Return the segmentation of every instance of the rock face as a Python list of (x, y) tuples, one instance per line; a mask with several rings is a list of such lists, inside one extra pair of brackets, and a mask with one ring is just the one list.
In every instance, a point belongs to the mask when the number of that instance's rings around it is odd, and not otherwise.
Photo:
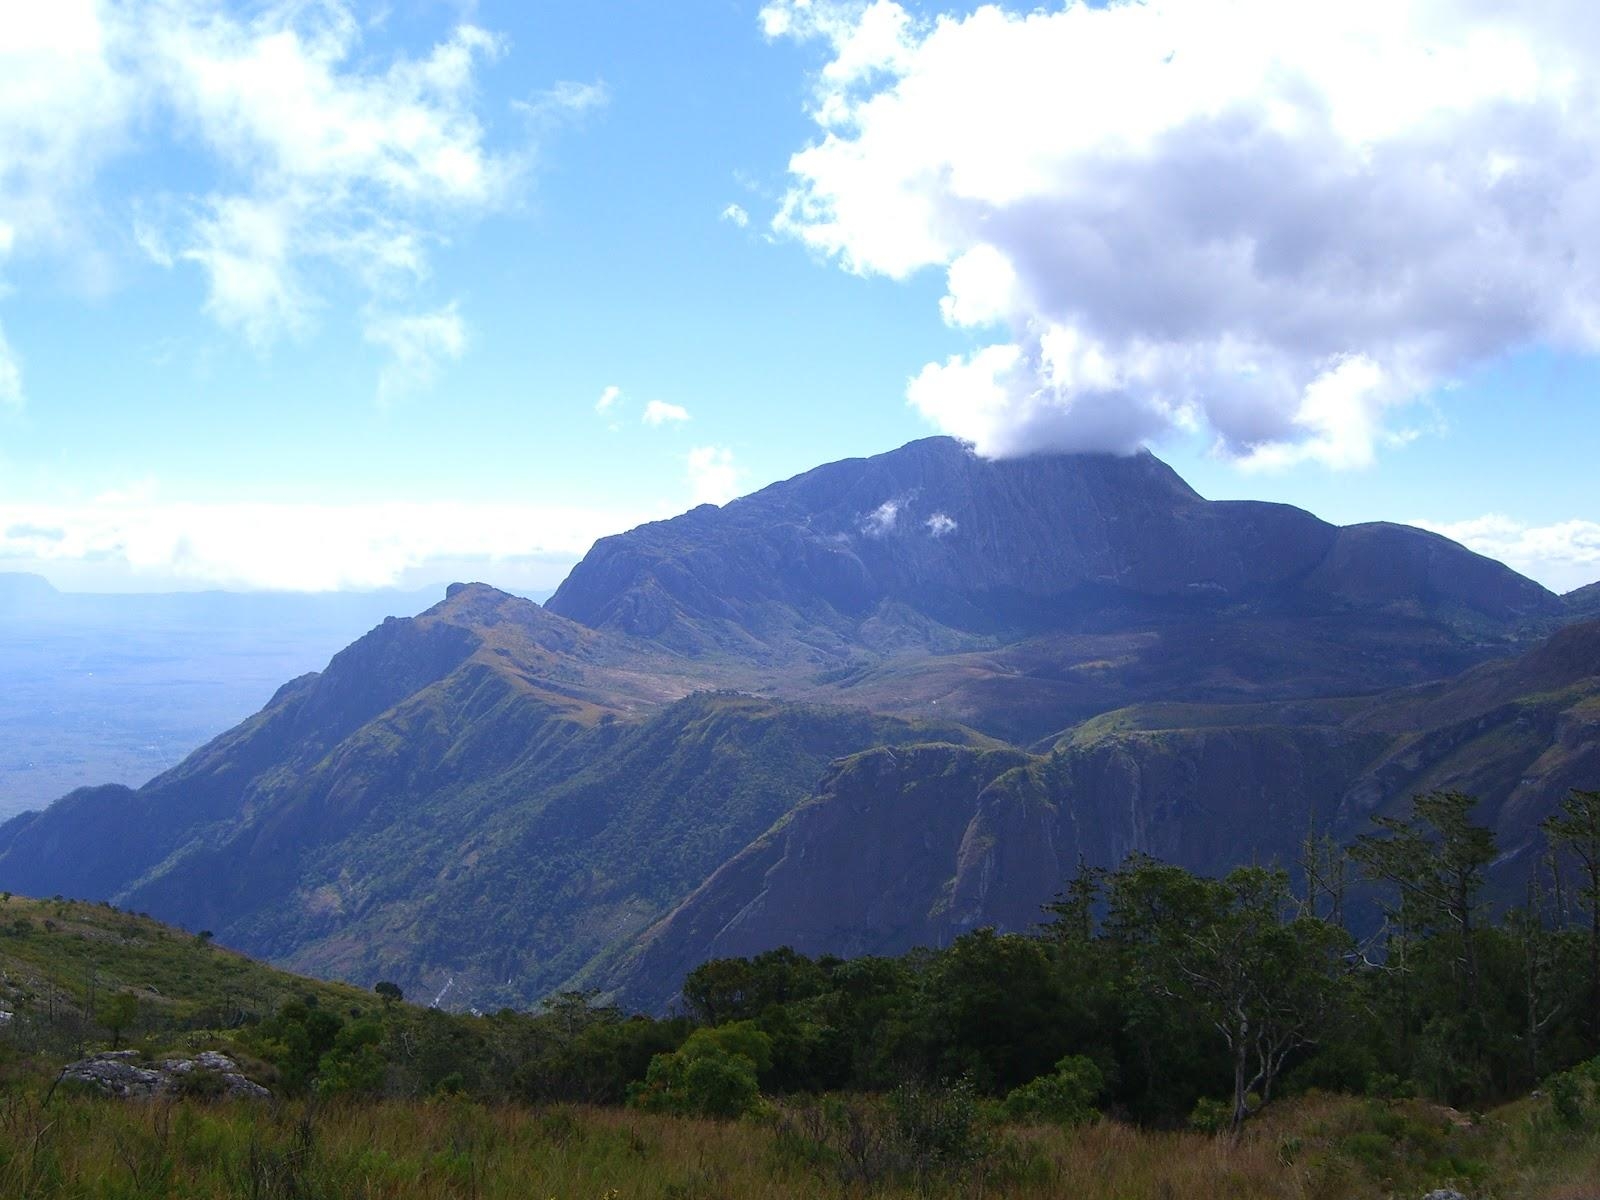
[(203, 1083), (213, 1085), (205, 1090), (214, 1094), (239, 1099), (270, 1099), (271, 1091), (245, 1077), (231, 1058), (214, 1051), (205, 1051), (193, 1058), (168, 1059), (149, 1065), (142, 1065), (137, 1051), (114, 1051), (101, 1053), (71, 1064), (62, 1071), (61, 1081), (93, 1087), (104, 1095), (130, 1100), (140, 1100), (179, 1095), (194, 1090)]
[(1308, 827), (1347, 839), (1369, 830), (1372, 815), (1399, 815), (1415, 793), (1451, 788), (1482, 797), (1478, 818), (1494, 830), (1501, 853), (1493, 879), (1511, 882), (1543, 846), (1540, 824), (1571, 790), (1600, 781), (1600, 622), (1567, 628), (1522, 657), (1483, 665), (1445, 683), (1356, 699), (1250, 705), (1152, 705), (1127, 708), (1083, 724), (1034, 755), (935, 745), (859, 755), (834, 766), (813, 797), (733, 858), (648, 933), (608, 979), (627, 1001), (659, 1011), (671, 1007), (671, 982), (707, 958), (758, 953), (784, 944), (807, 954), (897, 953), (917, 944), (942, 944), (975, 927), (1028, 930), (1081, 863), (1110, 868), (1137, 851), (1210, 875), (1246, 862), (1294, 862)]

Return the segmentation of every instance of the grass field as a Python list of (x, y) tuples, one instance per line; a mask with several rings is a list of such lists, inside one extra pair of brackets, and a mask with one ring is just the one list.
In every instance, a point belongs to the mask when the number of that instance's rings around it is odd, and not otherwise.
[(986, 1154), (962, 1167), (921, 1177), (862, 1178), (843, 1157), (806, 1140), (803, 1117), (782, 1111), (730, 1124), (653, 1116), (620, 1109), (487, 1107), (458, 1099), (360, 1104), (125, 1103), (59, 1092), (46, 1101), (45, 1088), (12, 1080), (0, 1101), (0, 1194), (11, 1200), (250, 1197), (254, 1200), (470, 1198), (484, 1200), (743, 1200), (747, 1198), (917, 1196), (1180, 1200), (1340, 1200), (1421, 1195), (1431, 1187), (1453, 1185), (1475, 1200), (1586, 1200), (1600, 1193), (1600, 1138), (1545, 1130), (1527, 1103), (1473, 1125), (1457, 1114), (1414, 1102), (1386, 1103), (1313, 1096), (1290, 1104), (1238, 1141), (1194, 1133), (1145, 1133), (1109, 1121), (1079, 1130), (1013, 1128), (996, 1130)]

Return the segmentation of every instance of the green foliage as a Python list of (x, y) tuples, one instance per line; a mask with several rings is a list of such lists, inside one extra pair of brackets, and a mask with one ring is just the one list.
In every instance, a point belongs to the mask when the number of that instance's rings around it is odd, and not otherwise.
[(326, 1095), (376, 1095), (382, 1090), (385, 1077), (385, 1062), (380, 1050), (383, 1035), (381, 1026), (376, 1020), (366, 1019), (343, 1025), (335, 1035), (333, 1044), (318, 1060), (317, 1092)]
[(1051, 1074), (1042, 1076), (1013, 1090), (1004, 1099), (1004, 1112), (1014, 1120), (1046, 1122), (1069, 1126), (1087, 1123), (1099, 1116), (1095, 1103), (1105, 1086), (1104, 1077), (1098, 1066), (1089, 1058), (1079, 1055), (1069, 1055), (1060, 1060)]
[(758, 1074), (771, 1063), (771, 1040), (747, 1021), (730, 1025), (698, 1029), (677, 1052), (655, 1056), (642, 1083), (630, 1089), (629, 1103), (647, 1111), (709, 1117), (732, 1118), (754, 1110), (760, 1099)]
[(114, 1048), (120, 1045), (122, 1036), (134, 1022), (138, 1014), (138, 998), (131, 992), (124, 989), (113, 994), (100, 1008), (99, 1015), (101, 1023), (112, 1035)]
[(1188, 1126), (1199, 1133), (1216, 1134), (1232, 1128), (1234, 1110), (1231, 1102), (1203, 1096), (1196, 1103), (1188, 1118)]
[(1545, 1082), (1544, 1089), (1549, 1101), (1550, 1114), (1558, 1125), (1568, 1130), (1582, 1130), (1600, 1125), (1600, 1057), (1553, 1075)]

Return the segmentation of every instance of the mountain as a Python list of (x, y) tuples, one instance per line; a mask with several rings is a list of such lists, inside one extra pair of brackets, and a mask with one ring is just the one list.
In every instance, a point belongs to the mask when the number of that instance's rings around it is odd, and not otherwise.
[(665, 1009), (684, 973), (708, 958), (754, 954), (783, 945), (809, 955), (898, 954), (916, 945), (942, 945), (975, 926), (1025, 931), (1081, 863), (1111, 868), (1135, 850), (1211, 875), (1247, 861), (1294, 862), (1304, 833), (1315, 827), (1346, 841), (1369, 829), (1373, 814), (1401, 815), (1411, 795), (1436, 789), (1457, 789), (1483, 798), (1479, 819), (1493, 828), (1501, 851), (1494, 873), (1507, 881), (1545, 850), (1539, 825), (1571, 790), (1600, 783), (1600, 622), (1569, 627), (1522, 657), (1486, 664), (1447, 682), (1365, 698), (1246, 706), (1153, 705), (1114, 711), (1067, 732), (1043, 755), (1018, 755), (948, 746), (872, 750), (835, 764), (815, 794), (727, 863), (644, 937), (606, 981), (635, 1005)]
[(116, 899), (296, 967), (356, 978), (387, 975), (418, 991), (461, 973), (463, 994), (522, 1001), (545, 994), (596, 955), (645, 926), (804, 795), (829, 760), (867, 747), (939, 737), (980, 740), (968, 731), (734, 694), (688, 693), (716, 680), (663, 653), (593, 631), (488, 587), (456, 585), (445, 601), (415, 619), (391, 619), (333, 658), (326, 671), (287, 683), (262, 711), (136, 792), (122, 787), (87, 788), (0, 828), (0, 876), (16, 891)]
[[(599, 542), (544, 608), (483, 585), (458, 585), (419, 617), (386, 620), (314, 673), (286, 683), (262, 710), (142, 787), (85, 788), (0, 827), (0, 888), (110, 900), (197, 928), (282, 965), (368, 983), (381, 977), (461, 1005), (524, 1004), (563, 986), (594, 986), (658, 1005), (698, 956), (788, 942), (855, 953), (940, 941), (975, 923), (1026, 924), (1081, 854), (1100, 862), (1143, 848), (1207, 870), (1291, 847), (1313, 814), (1346, 832), (1423, 780), (1462, 777), (1492, 789), (1509, 828), (1525, 832), (1566, 777), (1586, 770), (1585, 677), (1546, 686), (1581, 643), (1528, 647), (1571, 614), (1561, 598), (1439, 536), (1388, 524), (1337, 528), (1289, 506), (1203, 500), (1153, 456), (1050, 456), (993, 464), (942, 438), (871, 458), (830, 465), (717, 509), (706, 507)], [(1577, 738), (1544, 789), (1516, 790), (1563, 738)]]
[(598, 542), (547, 603), (550, 610), (584, 624), (650, 639), (690, 655), (720, 651), (828, 665), (860, 646), (874, 649), (985, 644), (1049, 630), (1102, 631), (1185, 616), (1232, 611), (1302, 615), (1380, 611), (1490, 628), (1562, 612), (1560, 599), (1527, 579), (1442, 537), (1404, 526), (1375, 524), (1338, 528), (1285, 504), (1205, 501), (1154, 455), (1049, 455), (998, 461), (981, 460), (956, 440), (937, 436), (876, 457), (833, 463), (717, 508), (711, 505)]
[(1574, 618), (1587, 619), (1600, 618), (1600, 581), (1564, 594), (1561, 599), (1569, 614)]

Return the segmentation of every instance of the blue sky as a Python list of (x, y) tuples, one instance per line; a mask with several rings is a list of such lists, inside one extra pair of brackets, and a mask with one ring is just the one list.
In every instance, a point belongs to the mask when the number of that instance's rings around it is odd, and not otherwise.
[[(552, 586), (594, 536), (934, 432), (955, 432), (991, 455), (1152, 446), (1207, 496), (1287, 500), (1341, 522), (1383, 518), (1430, 523), (1562, 589), (1600, 577), (1595, 288), (1600, 252), (1587, 165), (1573, 166), (1595, 129), (1560, 73), (1594, 48), (1559, 21), (1489, 31), (1381, 5), (1304, 36), (1259, 13), (1249, 38), (1217, 35), (1212, 3), (1018, 11), (872, 3), (235, 4), (62, 2), (0, 30), (0, 570), (36, 570), (71, 588), (367, 587), (475, 576), (524, 590)], [(1381, 70), (1326, 50), (1376, 39), (1387, 50)]]

